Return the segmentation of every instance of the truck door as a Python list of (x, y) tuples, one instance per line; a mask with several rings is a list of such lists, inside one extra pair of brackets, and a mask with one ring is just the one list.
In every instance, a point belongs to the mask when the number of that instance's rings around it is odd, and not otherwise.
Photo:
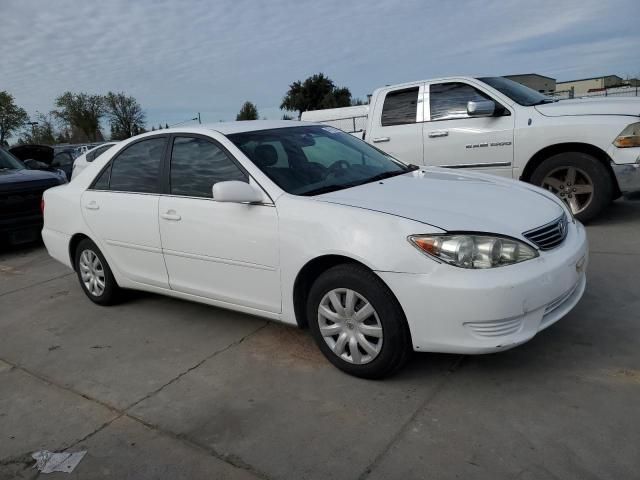
[[(427, 83), (425, 99), (423, 131), (424, 145), (424, 163), (428, 165), (456, 168), (470, 168), (493, 174), (512, 178), (513, 149), (514, 114), (486, 92), (475, 86), (461, 81)], [(471, 116), (467, 111), (468, 101), (478, 102), (492, 100), (496, 104), (493, 114), (486, 116)]]
[(422, 164), (423, 154), (422, 128), (423, 114), (423, 104), (422, 100), (424, 85), (413, 86), (389, 90), (379, 95), (374, 110), (371, 114), (372, 128), (367, 134), (367, 141), (396, 158), (405, 162), (415, 164)]

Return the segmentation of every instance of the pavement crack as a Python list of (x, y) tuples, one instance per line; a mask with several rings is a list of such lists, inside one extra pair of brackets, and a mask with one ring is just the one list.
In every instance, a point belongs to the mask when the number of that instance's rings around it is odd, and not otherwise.
[(34, 287), (39, 286), (52, 281), (69, 276), (75, 275), (75, 272), (71, 272), (63, 274), (44, 280), (28, 285), (11, 290), (1, 293), (0, 292), (0, 297), (8, 295)]
[(272, 480), (270, 476), (249, 464), (236, 455), (230, 454), (222, 454), (215, 449), (209, 446), (201, 444), (190, 439), (183, 434), (178, 434), (163, 429), (157, 425), (150, 423), (130, 413), (125, 413), (126, 417), (157, 433), (168, 437), (185, 445), (190, 448), (194, 449), (213, 457), (236, 468), (247, 471), (254, 476), (263, 480)]
[(373, 471), (381, 462), (394, 445), (406, 432), (410, 426), (429, 403), (435, 399), (437, 395), (441, 392), (451, 379), (454, 373), (459, 370), (467, 357), (465, 356), (459, 356), (447, 370), (443, 378), (433, 390), (425, 398), (418, 406), (411, 416), (405, 421), (382, 450), (364, 470), (358, 477), (358, 480), (366, 480)]
[(245, 340), (268, 326), (270, 322), (266, 321), (264, 324), (237, 340), (220, 349), (215, 351), (184, 371), (180, 373), (162, 385), (126, 407), (123, 411), (127, 412), (137, 405), (155, 395), (181, 378), (199, 367), (209, 360), (240, 344)]

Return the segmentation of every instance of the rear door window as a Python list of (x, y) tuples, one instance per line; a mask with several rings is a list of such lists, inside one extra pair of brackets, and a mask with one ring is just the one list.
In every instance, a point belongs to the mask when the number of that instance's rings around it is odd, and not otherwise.
[(387, 93), (384, 100), (381, 121), (381, 126), (389, 126), (416, 123), (418, 102), (419, 87), (412, 88), (394, 91)]
[(160, 189), (160, 169), (167, 141), (167, 137), (155, 137), (137, 142), (125, 148), (112, 162), (109, 189), (117, 191), (144, 193), (158, 193)]

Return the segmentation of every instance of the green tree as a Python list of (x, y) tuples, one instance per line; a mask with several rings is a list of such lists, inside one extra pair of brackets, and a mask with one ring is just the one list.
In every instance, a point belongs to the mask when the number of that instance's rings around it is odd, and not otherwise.
[(122, 92), (118, 93), (108, 92), (104, 99), (104, 103), (106, 115), (109, 119), (111, 128), (111, 140), (123, 140), (139, 134), (144, 129), (145, 115), (140, 105), (133, 96), (128, 96)]
[(290, 115), (286, 114), (283, 114), (281, 119), (284, 120), (294, 120), (294, 117)]
[(13, 133), (23, 127), (28, 120), (28, 114), (24, 109), (16, 105), (13, 96), (9, 93), (5, 91), (0, 91), (0, 146), (7, 144), (7, 139), (11, 137)]
[(259, 116), (257, 108), (252, 102), (246, 101), (242, 106), (239, 112), (236, 117), (236, 120), (258, 120)]
[(57, 136), (61, 135), (56, 133), (54, 123), (54, 119), (52, 113), (44, 114), (37, 112), (35, 118), (38, 124), (33, 126), (27, 125), (18, 140), (18, 143), (23, 144), (39, 144), (52, 145), (57, 143)]
[(66, 92), (55, 99), (55, 104), (57, 109), (52, 112), (55, 117), (72, 129), (75, 127), (83, 133), (89, 141), (95, 141), (101, 138), (99, 131), (100, 120), (105, 114), (104, 98), (100, 95), (93, 95), (85, 93), (78, 93)]
[(333, 81), (322, 73), (319, 73), (307, 78), (304, 82), (296, 81), (289, 86), (289, 89), (282, 101), (280, 108), (284, 110), (298, 112), (299, 117), (304, 111), (349, 106), (351, 103), (351, 93), (347, 87), (336, 87)]

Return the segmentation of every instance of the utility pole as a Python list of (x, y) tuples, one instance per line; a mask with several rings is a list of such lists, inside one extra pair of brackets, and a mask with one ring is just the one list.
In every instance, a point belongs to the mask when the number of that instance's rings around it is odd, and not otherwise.
[(35, 122), (31, 121), (33, 122), (27, 122), (27, 124), (31, 125), (32, 135), (32, 141), (35, 136), (35, 126), (39, 124), (39, 122)]
[(201, 116), (199, 111), (198, 114), (198, 123), (201, 124)]

